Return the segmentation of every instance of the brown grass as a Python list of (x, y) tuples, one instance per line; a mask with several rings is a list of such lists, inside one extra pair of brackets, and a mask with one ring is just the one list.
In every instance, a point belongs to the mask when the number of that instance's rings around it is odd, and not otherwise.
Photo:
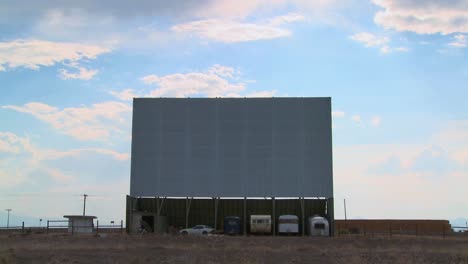
[(390, 237), (348, 237), (326, 238), (294, 237), (270, 237), (266, 236), (236, 237), (211, 236), (203, 237), (188, 237), (161, 235), (132, 236), (117, 234), (110, 234), (99, 237), (91, 236), (75, 236), (52, 234), (32, 234), (30, 235), (20, 235), (0, 236), (0, 264), (7, 263), (164, 263), (201, 263), (205, 264), (216, 263), (245, 263), (249, 264), (290, 263), (342, 263), (351, 264), (382, 263), (413, 263), (417, 264), (440, 263), (468, 264), (468, 237), (455, 238), (394, 236)]

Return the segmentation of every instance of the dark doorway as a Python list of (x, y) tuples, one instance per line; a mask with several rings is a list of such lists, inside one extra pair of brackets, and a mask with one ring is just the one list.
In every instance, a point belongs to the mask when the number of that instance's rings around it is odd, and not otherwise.
[(141, 228), (147, 231), (148, 232), (154, 232), (153, 227), (154, 229), (154, 216), (142, 216), (141, 223)]

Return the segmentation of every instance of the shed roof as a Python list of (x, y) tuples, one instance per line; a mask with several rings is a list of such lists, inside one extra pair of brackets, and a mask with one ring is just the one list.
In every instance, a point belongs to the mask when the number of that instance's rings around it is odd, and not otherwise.
[(94, 219), (98, 217), (95, 216), (91, 216), (87, 215), (89, 216), (79, 215), (64, 215), (64, 218), (82, 219)]

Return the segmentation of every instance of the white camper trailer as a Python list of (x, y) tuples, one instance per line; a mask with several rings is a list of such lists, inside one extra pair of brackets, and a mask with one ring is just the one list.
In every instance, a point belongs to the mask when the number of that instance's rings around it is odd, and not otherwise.
[(251, 215), (250, 218), (250, 233), (263, 233), (263, 234), (267, 233), (271, 233), (271, 215)]
[(279, 234), (297, 234), (299, 231), (299, 218), (295, 215), (280, 215), (278, 219), (278, 230)]
[(327, 219), (323, 217), (318, 216), (308, 217), (308, 225), (309, 235), (312, 236), (329, 236), (329, 224)]

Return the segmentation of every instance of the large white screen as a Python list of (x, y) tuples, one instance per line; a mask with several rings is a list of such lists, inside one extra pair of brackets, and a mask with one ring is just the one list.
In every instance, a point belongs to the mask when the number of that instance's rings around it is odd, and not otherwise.
[(331, 111), (331, 98), (135, 98), (133, 105), (133, 121), (130, 196), (201, 197), (333, 197)]

